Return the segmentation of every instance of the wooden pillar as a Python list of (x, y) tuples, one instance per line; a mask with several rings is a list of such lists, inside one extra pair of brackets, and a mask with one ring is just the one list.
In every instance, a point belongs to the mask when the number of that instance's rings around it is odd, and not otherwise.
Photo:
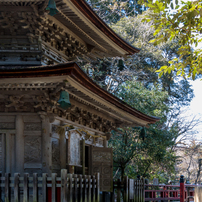
[(6, 140), (5, 142), (5, 135), (7, 134), (1, 133), (0, 136), (0, 142), (1, 146), (0, 147), (1, 151), (0, 155), (1, 153), (0, 162), (0, 166), (2, 169), (2, 174), (4, 175), (6, 172), (6, 164), (5, 166), (6, 160), (6, 156), (4, 155), (6, 155), (5, 151), (6, 143), (5, 145)]
[(11, 145), (11, 137), (9, 133), (6, 133), (6, 171), (7, 173), (11, 173), (11, 166), (12, 152), (13, 149)]
[(12, 134), (9, 132), (8, 132), (4, 135), (6, 135), (6, 171), (7, 173), (11, 173), (14, 174), (15, 170), (14, 171), (15, 167), (15, 156), (14, 147), (15, 149), (14, 144), (14, 134)]
[(20, 173), (22, 176), (24, 172), (24, 126), (23, 117), (22, 115), (18, 115), (17, 114), (15, 123), (16, 125), (16, 154), (15, 154), (16, 156), (15, 169), (16, 167), (15, 172)]
[(49, 117), (43, 112), (41, 112), (39, 113), (42, 121), (42, 172), (44, 173), (48, 173), (50, 176), (51, 172), (52, 168), (51, 169), (52, 161), (52, 150), (51, 143), (50, 126)]
[(15, 154), (15, 134), (10, 134), (10, 141), (11, 145), (10, 143), (11, 157), (11, 171), (12, 177), (14, 175), (15, 171), (15, 161), (16, 163)]
[(82, 139), (81, 142), (81, 149), (82, 153), (81, 151), (81, 156), (82, 170), (82, 175), (85, 175), (85, 139)]
[[(66, 147), (67, 142), (66, 144), (66, 138), (65, 134), (61, 134), (60, 137), (60, 141), (59, 139), (60, 143), (60, 155), (61, 169), (66, 169), (67, 154)], [(62, 122), (61, 124), (63, 124)]]
[(104, 140), (104, 144), (103, 145), (106, 149), (108, 146), (108, 142), (105, 138)]

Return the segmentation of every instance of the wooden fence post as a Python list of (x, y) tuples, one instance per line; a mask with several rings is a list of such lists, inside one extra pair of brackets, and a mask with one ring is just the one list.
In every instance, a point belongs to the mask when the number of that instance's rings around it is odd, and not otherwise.
[(67, 202), (67, 170), (66, 169), (62, 169), (61, 172), (61, 202)]
[(72, 178), (72, 174), (68, 174), (69, 182), (68, 194), (69, 196), (69, 202), (73, 202), (73, 196), (72, 198), (73, 194), (73, 187)]
[(6, 173), (5, 176), (5, 202), (10, 202), (11, 200), (11, 195), (10, 180), (10, 173)]
[(131, 186), (131, 181), (132, 183), (133, 179), (128, 179), (128, 201), (131, 201), (133, 198), (133, 186)]
[(42, 196), (43, 202), (47, 202), (47, 178), (48, 174), (47, 173), (43, 173), (42, 176)]
[(121, 181), (122, 180), (118, 179), (117, 184), (117, 202), (121, 202)]
[(15, 173), (14, 176), (14, 200), (15, 202), (19, 202), (20, 200), (19, 184), (19, 178), (20, 174), (19, 173)]
[(141, 191), (142, 193), (141, 192), (142, 200), (141, 202), (145, 202), (145, 179), (143, 177), (141, 181), (142, 181), (142, 185), (141, 188), (142, 186), (141, 190), (143, 191)]
[(87, 193), (88, 197), (88, 202), (91, 202), (91, 175), (89, 175), (87, 176), (88, 182), (88, 195)]
[(129, 199), (128, 194), (128, 176), (125, 176), (124, 181), (124, 202), (128, 202), (128, 197)]
[(111, 194), (111, 202), (114, 202), (115, 200), (115, 180), (113, 178), (113, 192)]
[(184, 181), (184, 177), (182, 174), (180, 177), (180, 202), (184, 202), (185, 198), (185, 192)]
[(79, 202), (83, 202), (83, 197), (82, 186), (83, 182), (82, 175), (79, 175)]
[(56, 184), (56, 180), (57, 174), (56, 173), (52, 173), (51, 178), (52, 176), (52, 195), (51, 199), (52, 197), (52, 202), (56, 202), (57, 201), (57, 197)]
[(1, 176), (2, 178), (2, 173), (0, 173), (0, 200), (2, 200), (2, 191), (1, 187), (2, 181)]
[(93, 174), (92, 179), (92, 202), (95, 202), (95, 187), (96, 185), (95, 180), (95, 176)]
[(140, 200), (140, 175), (138, 175), (137, 178), (137, 182), (136, 186), (137, 192), (136, 191), (137, 195), (136, 198), (137, 196), (137, 202), (141, 201)]
[(38, 174), (37, 173), (33, 173), (33, 202), (38, 202)]
[(83, 187), (84, 185), (83, 194), (84, 198), (84, 202), (87, 202), (87, 177), (85, 174), (83, 179), (84, 179)]
[(73, 200), (74, 202), (78, 202), (78, 189), (77, 185), (78, 175), (76, 174), (73, 175), (74, 183), (74, 196)]
[(100, 175), (98, 172), (96, 175), (96, 202), (100, 202)]
[[(145, 198), (149, 198), (150, 197), (150, 193), (149, 192), (145, 192), (144, 195)], [(144, 183), (147, 184), (149, 184), (149, 180), (147, 179), (145, 179)], [(144, 189), (147, 190), (150, 188), (148, 186), (144, 186)]]
[(137, 188), (137, 180), (134, 180), (134, 195), (133, 199), (134, 197), (134, 202), (138, 202), (137, 193), (138, 195)]
[(24, 181), (23, 185), (24, 183), (23, 197), (23, 202), (28, 202), (29, 200), (29, 186), (28, 188), (29, 180), (29, 174), (28, 173), (24, 173)]

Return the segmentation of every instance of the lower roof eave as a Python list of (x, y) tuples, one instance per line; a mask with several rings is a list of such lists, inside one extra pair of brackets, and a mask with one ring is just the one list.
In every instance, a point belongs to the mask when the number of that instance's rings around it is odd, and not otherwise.
[(50, 77), (57, 77), (61, 80), (63, 76), (68, 76), (73, 81), (81, 86), (89, 92), (97, 99), (102, 100), (102, 101), (110, 104), (115, 110), (119, 110), (123, 116), (125, 115), (127, 120), (133, 123), (138, 123), (138, 125), (142, 125), (146, 126), (146, 125), (155, 123), (161, 119), (157, 117), (149, 116), (137, 110), (103, 89), (90, 79), (83, 71), (75, 62), (70, 62), (68, 63), (55, 65), (36, 67), (22, 68), (9, 69), (3, 68), (5, 69), (0, 69), (0, 83), (5, 82), (9, 79), (11, 81), (16, 83), (16, 80), (13, 80), (13, 78), (37, 78), (40, 80), (47, 77), (50, 81)]

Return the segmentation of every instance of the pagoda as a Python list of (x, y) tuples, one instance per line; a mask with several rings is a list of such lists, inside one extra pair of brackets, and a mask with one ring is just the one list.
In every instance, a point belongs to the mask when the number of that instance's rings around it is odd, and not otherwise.
[(99, 172), (101, 177), (101, 191), (110, 191), (112, 182), (112, 149), (107, 146), (111, 135), (110, 132), (118, 127), (129, 126), (146, 126), (159, 120), (158, 118), (149, 116), (133, 108), (101, 88), (88, 77), (76, 63), (77, 57), (82, 57), (86, 60), (107, 57), (124, 57), (140, 52), (137, 48), (131, 46), (111, 30), (92, 10), (84, 0), (0, 0), (0, 173), (39, 173), (60, 173), (61, 169), (66, 168), (70, 173), (87, 174), (93, 174)]

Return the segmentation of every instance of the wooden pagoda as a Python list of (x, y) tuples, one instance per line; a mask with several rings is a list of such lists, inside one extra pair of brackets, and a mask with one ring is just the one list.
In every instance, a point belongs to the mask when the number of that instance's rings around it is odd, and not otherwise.
[[(21, 173), (60, 173), (60, 169), (67, 168), (71, 173), (86, 174), (92, 174), (99, 172), (101, 176), (101, 191), (107, 191), (111, 190), (112, 174), (112, 150), (106, 147), (112, 130), (124, 126), (145, 126), (156, 122), (158, 118), (148, 116), (138, 111), (99, 87), (75, 63), (77, 56), (94, 59), (100, 57), (126, 56), (137, 53), (138, 49), (131, 46), (114, 33), (92, 10), (84, 0), (0, 0), (0, 173)], [(62, 92), (69, 96), (69, 106), (65, 109), (59, 102)]]

